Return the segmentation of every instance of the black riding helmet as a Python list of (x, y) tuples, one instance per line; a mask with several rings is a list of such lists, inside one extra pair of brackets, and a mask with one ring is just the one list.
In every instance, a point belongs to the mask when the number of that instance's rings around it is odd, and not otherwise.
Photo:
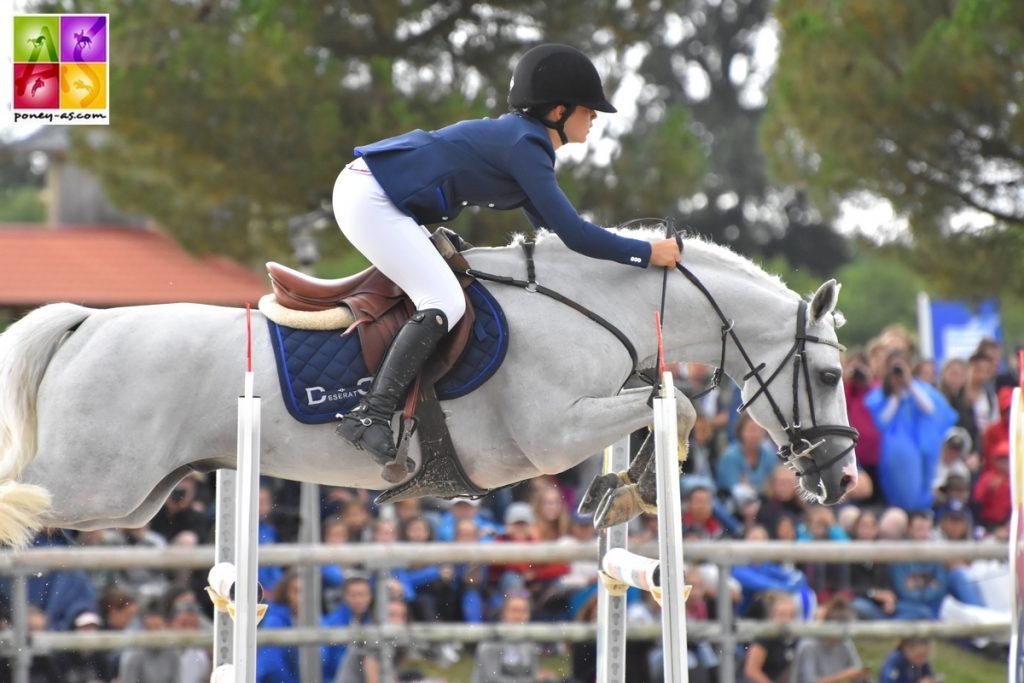
[(560, 44), (545, 44), (530, 49), (519, 61), (514, 70), (507, 101), (512, 109), (528, 113), (534, 108), (564, 104), (567, 108), (560, 120), (553, 123), (536, 116), (544, 125), (557, 131), (564, 145), (568, 140), (564, 132), (564, 124), (577, 106), (583, 106), (599, 111), (613, 113), (618, 110), (606, 99), (597, 69), (588, 57), (575, 48)]

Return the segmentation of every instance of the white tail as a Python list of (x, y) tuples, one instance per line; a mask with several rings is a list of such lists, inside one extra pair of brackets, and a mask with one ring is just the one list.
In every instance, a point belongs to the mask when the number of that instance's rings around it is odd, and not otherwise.
[(36, 310), (14, 324), (0, 336), (0, 543), (17, 546), (27, 545), (33, 532), (41, 526), (39, 517), (49, 507), (50, 495), (44, 488), (19, 483), (15, 481), (35, 455), (37, 446), (36, 404), (39, 386), (50, 361), (67, 332), (87, 318), (93, 310), (71, 304), (54, 304)]

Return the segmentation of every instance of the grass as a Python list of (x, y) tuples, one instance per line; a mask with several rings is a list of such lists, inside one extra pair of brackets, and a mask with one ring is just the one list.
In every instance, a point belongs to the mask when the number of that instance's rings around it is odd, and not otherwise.
[[(945, 641), (935, 641), (932, 659), (933, 669), (943, 676), (946, 683), (990, 683), (1007, 679), (1007, 662), (993, 659)], [(446, 669), (430, 662), (417, 662), (414, 664), (433, 680), (449, 683), (467, 683), (471, 681), (473, 660), (464, 656), (460, 661)], [(875, 681), (884, 661), (895, 644), (882, 640), (859, 640), (857, 647), (865, 666), (871, 667), (871, 680)], [(570, 672), (568, 656), (550, 656), (542, 659), (541, 668), (552, 672), (556, 680), (568, 678)]]
[[(931, 663), (936, 674), (941, 674), (947, 683), (988, 683), (1007, 680), (1008, 663), (1005, 659), (1000, 661), (980, 654), (976, 651), (964, 648), (947, 641), (935, 640)], [(865, 666), (870, 666), (875, 679), (885, 659), (896, 644), (883, 640), (857, 640), (857, 647)]]

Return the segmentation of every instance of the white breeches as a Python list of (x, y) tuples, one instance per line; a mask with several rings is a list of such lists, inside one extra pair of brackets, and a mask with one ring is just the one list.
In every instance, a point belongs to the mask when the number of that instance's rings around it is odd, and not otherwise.
[(427, 229), (400, 211), (391, 201), (367, 167), (363, 159), (358, 158), (341, 171), (333, 189), (333, 212), (342, 232), (351, 244), (410, 297), (417, 310), (439, 309), (446, 314), (449, 331), (465, 313), (464, 294), (453, 272), (430, 241)]

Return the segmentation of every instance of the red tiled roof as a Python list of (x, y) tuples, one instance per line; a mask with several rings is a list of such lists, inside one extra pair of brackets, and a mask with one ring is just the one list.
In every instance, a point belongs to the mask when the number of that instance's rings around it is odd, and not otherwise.
[(169, 237), (151, 230), (108, 227), (81, 227), (52, 229), (19, 225), (0, 225), (0, 306), (31, 307), (53, 302), (64, 301), (100, 307), (177, 302), (187, 302), (229, 305), (255, 304), (268, 288), (264, 278), (221, 256), (200, 260), (185, 252)]

